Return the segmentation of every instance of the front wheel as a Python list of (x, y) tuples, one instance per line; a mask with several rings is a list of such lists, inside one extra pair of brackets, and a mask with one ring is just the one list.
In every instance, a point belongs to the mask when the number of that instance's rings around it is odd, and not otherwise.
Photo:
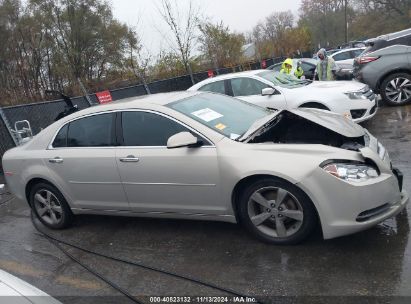
[(381, 94), (383, 99), (388, 105), (395, 106), (403, 105), (411, 101), (411, 75), (407, 73), (397, 73), (389, 76), (382, 82), (381, 89)]
[(46, 226), (53, 229), (62, 229), (67, 227), (71, 224), (73, 215), (65, 199), (61, 193), (53, 186), (49, 184), (45, 183), (39, 183), (32, 188), (30, 194), (30, 204), (34, 213), (39, 220)]
[(281, 180), (273, 179), (263, 179), (252, 184), (247, 187), (240, 198), (239, 213), (240, 219), (246, 229), (259, 239), (272, 244), (296, 244), (302, 241), (308, 237), (315, 227), (317, 220), (316, 212), (312, 203), (305, 193), (297, 187), (290, 183)]

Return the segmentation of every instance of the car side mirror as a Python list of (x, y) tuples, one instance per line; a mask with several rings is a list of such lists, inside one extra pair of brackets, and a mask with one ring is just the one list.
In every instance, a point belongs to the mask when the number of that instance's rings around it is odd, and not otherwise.
[(189, 132), (180, 132), (170, 137), (167, 142), (167, 148), (169, 149), (185, 147), (197, 147), (202, 146), (203, 142)]
[(261, 95), (264, 96), (268, 96), (273, 95), (275, 94), (275, 90), (272, 88), (268, 88), (270, 87), (262, 89), (262, 91)]

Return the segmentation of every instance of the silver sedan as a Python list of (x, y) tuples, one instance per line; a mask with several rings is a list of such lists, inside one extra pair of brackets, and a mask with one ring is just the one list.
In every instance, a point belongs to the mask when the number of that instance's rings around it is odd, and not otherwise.
[(93, 107), (70, 115), (49, 126), (28, 142), (7, 152), (2, 159), (8, 187), (18, 198), (26, 200), (41, 222), (51, 228), (60, 229), (69, 226), (75, 214), (99, 214), (210, 220), (241, 223), (255, 236), (264, 241), (276, 244), (293, 244), (304, 240), (319, 222), (325, 240), (369, 228), (400, 212), (408, 201), (408, 195), (402, 190), (402, 174), (397, 170), (392, 168), (389, 157), (383, 146), (367, 130), (338, 114), (321, 110), (309, 109), (272, 111), (227, 96), (209, 93), (183, 92), (156, 95)]

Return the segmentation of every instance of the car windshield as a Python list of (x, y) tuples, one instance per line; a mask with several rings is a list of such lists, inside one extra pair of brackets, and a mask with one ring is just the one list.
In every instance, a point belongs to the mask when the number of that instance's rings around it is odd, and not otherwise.
[(259, 76), (269, 81), (275, 85), (290, 89), (305, 86), (311, 83), (310, 81), (305, 80), (301, 80), (296, 77), (293, 75), (282, 73), (270, 71), (263, 71), (265, 72), (258, 73), (257, 76)]
[(249, 128), (257, 121), (273, 113), (272, 111), (234, 98), (218, 94), (206, 93), (197, 95), (168, 104), (169, 107), (193, 119), (230, 138), (235, 140), (248, 131)]

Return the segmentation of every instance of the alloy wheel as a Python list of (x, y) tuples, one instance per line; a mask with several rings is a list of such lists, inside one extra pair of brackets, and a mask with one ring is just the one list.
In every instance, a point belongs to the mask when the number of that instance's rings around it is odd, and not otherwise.
[(264, 187), (255, 191), (250, 197), (248, 201), (248, 215), (251, 222), (255, 227), (263, 233), (271, 237), (280, 238), (289, 237), (298, 232), (303, 223), (304, 215), (303, 209), (301, 204), (296, 197), (286, 190), (278, 187)]
[(55, 225), (60, 223), (63, 218), (63, 212), (61, 204), (57, 197), (50, 191), (45, 189), (41, 189), (36, 192), (34, 196), (34, 206), (39, 217), (45, 222), (51, 225)]
[(385, 90), (385, 94), (390, 101), (394, 103), (398, 103), (399, 104), (404, 102), (410, 98), (411, 96), (411, 80), (404, 77), (393, 78), (390, 82), (387, 83)]

